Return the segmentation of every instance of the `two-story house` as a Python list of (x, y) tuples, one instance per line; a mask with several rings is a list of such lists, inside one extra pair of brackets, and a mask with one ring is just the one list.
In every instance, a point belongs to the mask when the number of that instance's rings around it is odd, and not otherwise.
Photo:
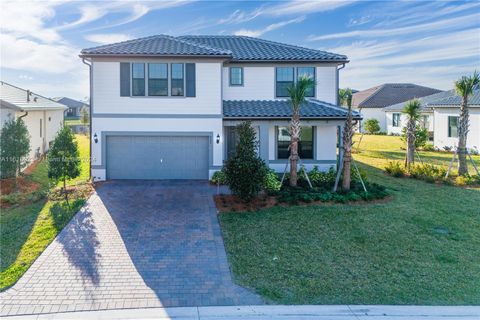
[(235, 124), (250, 119), (258, 134), (260, 155), (270, 167), (280, 172), (284, 170), (289, 154), (289, 137), (287, 128), (291, 114), (287, 88), (303, 75), (313, 77), (317, 84), (308, 93), (308, 102), (301, 107), (302, 129), (299, 149), (302, 162), (309, 168), (317, 165), (324, 170), (336, 166), (338, 133), (346, 117), (346, 110), (337, 106), (339, 71), (348, 61), (347, 56), (244, 36), (175, 36), (157, 35), (144, 38), (82, 50), (80, 57), (90, 66), (91, 100), (92, 177), (96, 180), (115, 179), (206, 179), (221, 168), (228, 156), (235, 152), (236, 141)]

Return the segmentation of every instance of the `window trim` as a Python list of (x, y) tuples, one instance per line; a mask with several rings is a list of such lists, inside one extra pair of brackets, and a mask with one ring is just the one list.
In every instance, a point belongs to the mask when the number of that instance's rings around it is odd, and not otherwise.
[[(153, 62), (151, 63), (147, 63), (147, 68), (148, 75), (146, 84), (147, 92), (146, 96), (151, 97), (166, 97), (170, 96), (170, 92), (169, 88), (170, 84), (169, 77), (170, 76), (169, 71), (169, 63), (157, 62)], [(149, 83), (151, 78), (150, 77), (150, 65), (152, 65), (153, 64), (162, 64), (166, 65), (167, 77), (166, 76), (167, 84), (167, 94), (165, 95), (156, 95), (150, 94), (150, 88)], [(152, 80), (165, 80), (162, 78), (156, 78)]]
[(43, 130), (42, 125), (43, 120), (42, 122), (43, 119), (41, 118), (39, 119), (40, 121), (39, 125), (40, 123), (40, 136), (38, 137), (42, 138), (42, 134)]
[[(147, 86), (148, 88), (146, 73), (145, 62), (132, 62), (130, 63), (131, 77), (131, 97), (147, 97)], [(134, 95), (133, 89), (133, 85), (134, 79), (142, 79), (140, 78), (134, 78), (134, 74), (133, 69), (134, 64), (141, 64), (143, 65), (143, 69), (144, 77), (143, 76), (144, 84), (144, 94), (142, 95)]]
[[(186, 84), (185, 63), (180, 63), (174, 62), (176, 63), (170, 63), (170, 75), (169, 80), (170, 78), (169, 85), (170, 83), (169, 93), (170, 93), (169, 97), (175, 98), (179, 98), (186, 97)], [(174, 95), (172, 94), (172, 90), (173, 80), (181, 80), (179, 79), (174, 79), (173, 76), (173, 65), (176, 64), (182, 65), (182, 76), (183, 88), (182, 95)]]
[[(316, 144), (317, 140), (316, 136), (317, 126), (315, 125), (304, 125), (300, 127), (311, 127), (312, 129), (312, 158), (301, 158), (299, 154), (299, 157), (303, 160), (311, 160), (309, 161), (315, 160), (313, 161), (318, 160), (316, 154), (316, 148), (317, 150)], [(288, 124), (284, 124), (286, 125), (278, 125), (274, 126), (275, 134), (275, 141), (274, 146), (275, 156), (274, 160), (286, 160), (289, 158), (279, 158), (278, 153), (278, 140), (279, 132), (278, 128), (281, 127), (287, 127), (288, 129)]]
[[(396, 128), (400, 127), (401, 118), (401, 114), (397, 112), (394, 112), (392, 115), (392, 127)], [(395, 120), (397, 116), (398, 117), (397, 122), (396, 124)]]
[[(459, 116), (448, 116), (447, 119), (448, 133), (448, 137), (451, 138), (458, 138), (458, 128)], [(450, 122), (451, 118), (456, 118), (456, 122), (457, 134), (456, 136), (452, 136), (452, 131), (451, 133), (452, 125), (451, 127)]]
[[(234, 87), (243, 87), (244, 85), (244, 68), (242, 67), (229, 67), (229, 86)], [(233, 84), (232, 81), (232, 70), (233, 68), (240, 69), (241, 71), (241, 83), (239, 84)]]

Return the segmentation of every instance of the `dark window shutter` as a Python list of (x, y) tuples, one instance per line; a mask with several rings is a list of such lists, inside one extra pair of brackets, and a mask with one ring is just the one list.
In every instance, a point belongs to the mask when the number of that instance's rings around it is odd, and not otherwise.
[(130, 63), (120, 63), (120, 96), (130, 96)]
[(196, 95), (196, 77), (195, 64), (193, 63), (187, 63), (186, 66), (186, 97), (195, 97)]

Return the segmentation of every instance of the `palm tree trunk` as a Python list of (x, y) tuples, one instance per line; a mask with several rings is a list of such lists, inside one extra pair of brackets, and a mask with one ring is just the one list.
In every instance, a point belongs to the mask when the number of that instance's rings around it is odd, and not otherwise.
[(300, 131), (300, 119), (299, 115), (298, 108), (294, 108), (294, 112), (292, 116), (290, 127), (291, 144), (290, 145), (290, 186), (295, 187), (297, 186), (298, 177), (297, 176), (298, 148), (298, 144)]
[(468, 98), (465, 94), (462, 98), (458, 128), (458, 134), (459, 138), (458, 149), (459, 164), (458, 175), (466, 175), (468, 172), (467, 162), (466, 147), (467, 136), (468, 132), (469, 120), (469, 115), (467, 103), (468, 102)]
[(415, 142), (415, 121), (412, 119), (410, 119), (407, 125), (407, 149), (406, 166), (409, 171), (411, 167), (411, 166), (414, 162)]
[(351, 154), (352, 148), (353, 126), (352, 119), (351, 107), (350, 105), (344, 129), (343, 140), (343, 147), (344, 151), (343, 160), (344, 164), (343, 165), (343, 172), (342, 189), (346, 191), (350, 191), (351, 181), (351, 162), (352, 158)]

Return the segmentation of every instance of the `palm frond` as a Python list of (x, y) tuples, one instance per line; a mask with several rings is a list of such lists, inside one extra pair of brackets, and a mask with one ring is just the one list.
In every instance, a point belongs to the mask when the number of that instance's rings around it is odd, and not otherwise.
[(407, 115), (409, 119), (413, 119), (415, 120), (419, 119), (421, 110), (421, 104), (419, 100), (418, 99), (415, 99), (408, 101), (405, 105), (402, 111), (403, 113)]
[(462, 76), (459, 80), (455, 81), (455, 89), (457, 94), (462, 97), (469, 96), (473, 93), (473, 91), (478, 84), (479, 86), (480, 80), (479, 74), (475, 70), (473, 75), (468, 77), (466, 76)]

